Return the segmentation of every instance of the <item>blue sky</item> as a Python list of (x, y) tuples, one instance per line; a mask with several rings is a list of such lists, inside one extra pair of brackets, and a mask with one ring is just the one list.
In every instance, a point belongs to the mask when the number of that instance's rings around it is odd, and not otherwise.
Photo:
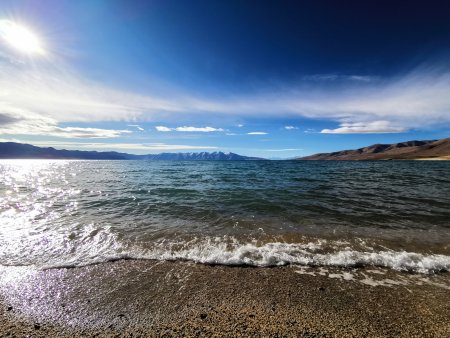
[[(11, 140), (58, 148), (108, 150), (143, 153), (210, 151), (231, 151), (246, 155), (286, 158), (321, 152), (360, 147), (375, 143), (388, 143), (416, 139), (436, 139), (450, 136), (450, 6), (446, 1), (155, 1), (77, 0), (36, 1), (3, 0), (0, 4), (0, 141)], [(23, 35), (12, 34), (17, 27), (24, 28), (34, 37), (26, 40)]]

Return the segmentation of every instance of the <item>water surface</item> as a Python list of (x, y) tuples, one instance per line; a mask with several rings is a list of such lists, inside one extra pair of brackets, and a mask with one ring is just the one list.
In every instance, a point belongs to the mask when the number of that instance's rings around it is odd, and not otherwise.
[(83, 265), (124, 258), (175, 260), (182, 259), (215, 264), (270, 266), (288, 264), (331, 266), (383, 266), (395, 269), (425, 272), (450, 270), (450, 162), (394, 161), (343, 162), (305, 161), (170, 161), (75, 161), (53, 160), (2, 160), (0, 166), (0, 264), (18, 266), (27, 265), (39, 268)]

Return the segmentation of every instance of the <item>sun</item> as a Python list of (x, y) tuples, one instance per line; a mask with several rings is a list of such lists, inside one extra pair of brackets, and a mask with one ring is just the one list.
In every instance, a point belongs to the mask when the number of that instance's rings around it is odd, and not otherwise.
[(38, 36), (25, 26), (18, 24), (9, 20), (0, 20), (0, 37), (10, 46), (22, 53), (27, 54), (45, 54), (44, 50)]

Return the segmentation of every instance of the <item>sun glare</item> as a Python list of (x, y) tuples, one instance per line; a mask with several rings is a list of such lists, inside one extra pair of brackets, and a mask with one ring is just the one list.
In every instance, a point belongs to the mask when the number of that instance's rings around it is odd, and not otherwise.
[(44, 54), (44, 51), (41, 45), (39, 38), (30, 30), (26, 27), (13, 22), (8, 20), (0, 20), (0, 37), (9, 45), (15, 49), (23, 53), (28, 54)]

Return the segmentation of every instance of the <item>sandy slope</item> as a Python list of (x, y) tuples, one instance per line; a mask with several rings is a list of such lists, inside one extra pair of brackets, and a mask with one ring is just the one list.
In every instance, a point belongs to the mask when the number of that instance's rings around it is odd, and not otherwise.
[(450, 138), (433, 141), (411, 141), (394, 144), (376, 144), (363, 148), (352, 150), (346, 150), (330, 153), (322, 153), (300, 158), (298, 160), (378, 160), (401, 159), (406, 160), (423, 159), (450, 160)]

